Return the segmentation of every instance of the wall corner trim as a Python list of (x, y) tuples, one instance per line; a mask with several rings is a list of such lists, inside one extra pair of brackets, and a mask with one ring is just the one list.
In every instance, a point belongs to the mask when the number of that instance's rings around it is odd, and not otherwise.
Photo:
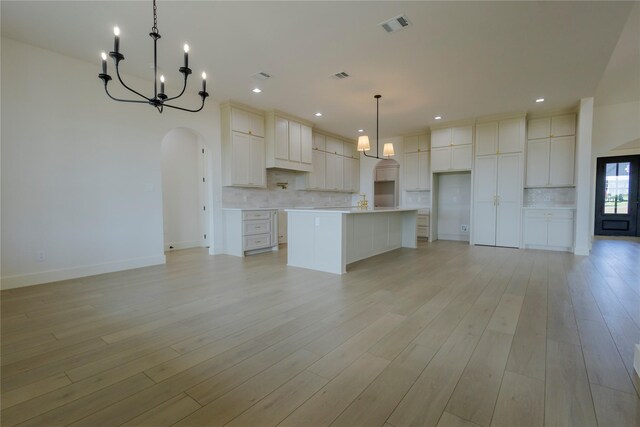
[(18, 275), (5, 277), (1, 278), (0, 289), (4, 290), (34, 285), (95, 275), (144, 267), (163, 264), (167, 262), (164, 254), (156, 256), (136, 258), (111, 262), (100, 264), (89, 265)]
[(589, 256), (590, 250), (588, 246), (576, 246), (574, 249), (574, 254), (580, 256)]

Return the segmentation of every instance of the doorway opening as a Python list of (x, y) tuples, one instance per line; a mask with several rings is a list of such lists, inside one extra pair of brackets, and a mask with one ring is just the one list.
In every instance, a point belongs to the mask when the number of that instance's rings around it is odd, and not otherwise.
[(631, 156), (605, 157), (597, 159), (596, 174), (595, 235), (614, 236), (640, 236), (640, 216), (638, 212), (640, 205), (640, 154)]
[(374, 207), (397, 207), (399, 203), (399, 163), (392, 159), (383, 159), (378, 162), (374, 169)]
[(208, 151), (203, 137), (197, 133), (187, 128), (176, 128), (167, 133), (161, 143), (164, 244), (165, 251), (199, 247), (208, 247), (211, 237), (209, 228), (211, 212), (207, 195), (209, 186), (208, 171)]

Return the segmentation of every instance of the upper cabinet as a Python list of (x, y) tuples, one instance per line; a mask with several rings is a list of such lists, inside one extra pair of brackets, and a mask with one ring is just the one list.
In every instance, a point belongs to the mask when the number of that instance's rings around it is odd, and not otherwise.
[(407, 136), (403, 138), (404, 156), (404, 185), (403, 187), (405, 191), (421, 191), (430, 190), (431, 187), (430, 182), (430, 136), (427, 134), (421, 135)]
[(515, 153), (524, 151), (525, 132), (525, 122), (523, 117), (508, 119), (477, 124), (476, 127), (476, 156)]
[(313, 167), (312, 148), (314, 143), (312, 135), (312, 130), (311, 123), (304, 121), (300, 119), (296, 119), (280, 112), (273, 111), (267, 114), (265, 134), (266, 150), (266, 167), (271, 168), (278, 168), (306, 172), (310, 172)]
[(248, 107), (227, 103), (221, 106), (222, 150), (223, 185), (228, 186), (253, 187), (266, 188), (265, 146), (264, 139), (264, 116)]
[(549, 117), (532, 119), (528, 122), (527, 136), (526, 187), (561, 187), (574, 185), (575, 149), (575, 133), (576, 117), (574, 113)]
[(472, 161), (473, 125), (471, 125), (448, 128), (438, 129), (432, 131), (431, 136), (431, 172), (458, 171), (471, 170)]

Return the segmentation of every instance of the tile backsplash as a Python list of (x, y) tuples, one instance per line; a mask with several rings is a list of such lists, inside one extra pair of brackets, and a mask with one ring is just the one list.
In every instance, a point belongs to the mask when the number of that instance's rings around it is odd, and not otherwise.
[(526, 188), (524, 191), (524, 206), (575, 206), (575, 188)]
[(430, 207), (430, 191), (404, 191), (404, 197), (402, 201), (402, 206), (407, 208), (422, 207)]
[[(229, 208), (248, 208), (267, 207), (271, 208), (302, 207), (352, 206), (352, 193), (347, 193), (316, 191), (296, 190), (296, 179), (299, 173), (291, 171), (276, 169), (267, 169), (267, 189), (232, 187), (222, 187), (222, 207)], [(286, 183), (286, 188), (277, 185)]]

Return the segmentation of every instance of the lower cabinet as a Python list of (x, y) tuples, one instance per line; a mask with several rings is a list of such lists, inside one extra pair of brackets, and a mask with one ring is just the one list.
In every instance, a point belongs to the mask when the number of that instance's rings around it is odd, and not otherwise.
[(525, 248), (543, 249), (565, 251), (572, 251), (574, 244), (574, 211), (570, 209), (526, 209), (524, 217), (524, 244)]
[(278, 246), (278, 209), (262, 209), (258, 210), (244, 209), (224, 209), (225, 231), (225, 252), (230, 255), (241, 256), (249, 255), (267, 250), (277, 250)]
[(429, 235), (429, 214), (418, 210), (417, 219), (417, 238), (428, 239)]

